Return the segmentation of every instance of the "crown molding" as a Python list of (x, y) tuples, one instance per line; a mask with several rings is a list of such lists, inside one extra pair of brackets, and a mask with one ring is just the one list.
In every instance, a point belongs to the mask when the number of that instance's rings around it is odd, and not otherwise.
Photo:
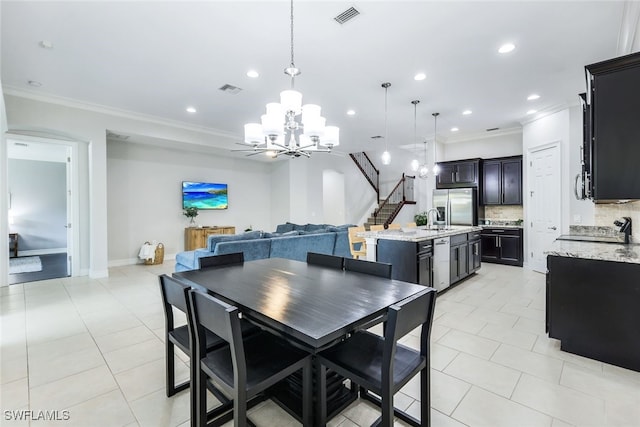
[[(566, 102), (548, 107), (530, 116), (524, 118), (519, 122), (523, 127), (526, 125), (536, 121), (540, 119), (567, 109), (580, 105), (579, 100), (576, 99), (576, 101), (571, 103)], [(575, 98), (578, 98), (577, 93)]]
[(198, 126), (179, 121), (117, 108), (102, 105), (50, 94), (44, 94), (39, 91), (38, 92), (11, 85), (3, 85), (2, 89), (4, 94), (33, 100), (73, 108), (129, 119), (141, 121), (154, 124), (168, 126), (190, 131), (236, 140), (242, 140), (241, 135), (203, 126)]

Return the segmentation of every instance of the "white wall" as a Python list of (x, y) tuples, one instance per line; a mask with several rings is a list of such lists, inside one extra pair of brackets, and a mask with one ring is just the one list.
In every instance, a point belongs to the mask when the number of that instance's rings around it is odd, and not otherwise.
[(188, 224), (188, 219), (183, 215), (181, 188), (182, 181), (194, 181), (228, 183), (229, 208), (224, 210), (200, 210), (196, 220), (199, 225), (215, 226), (234, 226), (238, 234), (250, 226), (257, 230), (271, 230), (270, 165), (246, 160), (212, 155), (183, 150), (153, 147), (148, 145), (114, 141), (108, 141), (107, 146), (107, 172), (109, 249), (109, 266), (137, 263), (137, 254), (143, 242), (155, 240), (165, 245), (165, 259), (173, 259), (176, 252), (184, 251), (184, 229)]
[(442, 158), (439, 151), (438, 161), (443, 161), (458, 160), (474, 158), (484, 158), (484, 159), (519, 155), (523, 154), (522, 135), (521, 131), (515, 133), (492, 136), (471, 140), (455, 142), (448, 142), (442, 145)]
[[(7, 147), (6, 132), (8, 128), (6, 114), (4, 95), (2, 91), (2, 83), (0, 78), (0, 170), (0, 235), (6, 236), (8, 232), (8, 200), (7, 195), (8, 189), (7, 152)], [(3, 250), (0, 250), (0, 286), (8, 286), (8, 274), (9, 252), (7, 245)]]
[(338, 172), (333, 170), (323, 170), (323, 206), (324, 220), (329, 224), (345, 224), (345, 187), (344, 174)]

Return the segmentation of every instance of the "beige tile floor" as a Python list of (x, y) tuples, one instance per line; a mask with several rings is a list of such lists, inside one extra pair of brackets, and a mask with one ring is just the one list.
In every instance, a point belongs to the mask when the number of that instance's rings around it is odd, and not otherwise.
[[(130, 266), (111, 269), (107, 279), (69, 278), (0, 287), (1, 337), (0, 426), (188, 426), (188, 391), (167, 399), (164, 392), (163, 318), (157, 280), (158, 273), (171, 272), (173, 263), (157, 266)], [(640, 426), (640, 374), (559, 351), (559, 342), (546, 337), (544, 331), (544, 276), (521, 268), (484, 264), (478, 274), (438, 298), (432, 337), (432, 426), (489, 426), (493, 427), (546, 426)], [(331, 426), (368, 426), (377, 416), (377, 410), (365, 402), (356, 402), (331, 421)], [(251, 418), (257, 425), (279, 427), (300, 425), (272, 402), (266, 401), (252, 410)], [(69, 421), (12, 421), (7, 410), (29, 410), (36, 411), (69, 410)], [(396, 397), (396, 406), (417, 415), (419, 411), (419, 386), (412, 380)], [(178, 377), (188, 377), (187, 356), (177, 361)], [(416, 345), (416, 336), (408, 335), (404, 340), (409, 345)]]

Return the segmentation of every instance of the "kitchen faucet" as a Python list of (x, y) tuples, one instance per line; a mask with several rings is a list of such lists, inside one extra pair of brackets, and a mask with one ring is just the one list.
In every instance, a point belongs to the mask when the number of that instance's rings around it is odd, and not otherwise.
[[(430, 208), (432, 209), (428, 209), (426, 213), (427, 221), (427, 227), (429, 227), (429, 216), (431, 212), (436, 212), (436, 219), (437, 221), (438, 214), (438, 210), (435, 208)], [(433, 224), (435, 221), (431, 223)]]

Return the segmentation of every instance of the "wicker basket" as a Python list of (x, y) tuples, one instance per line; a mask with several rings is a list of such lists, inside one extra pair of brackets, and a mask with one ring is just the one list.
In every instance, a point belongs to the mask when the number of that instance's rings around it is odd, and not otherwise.
[[(161, 264), (163, 263), (164, 255), (164, 246), (162, 243), (158, 243), (155, 250), (155, 256), (153, 260), (152, 259), (148, 259), (144, 260), (144, 264), (147, 265), (156, 265)], [(147, 243), (149, 242), (144, 242)]]

